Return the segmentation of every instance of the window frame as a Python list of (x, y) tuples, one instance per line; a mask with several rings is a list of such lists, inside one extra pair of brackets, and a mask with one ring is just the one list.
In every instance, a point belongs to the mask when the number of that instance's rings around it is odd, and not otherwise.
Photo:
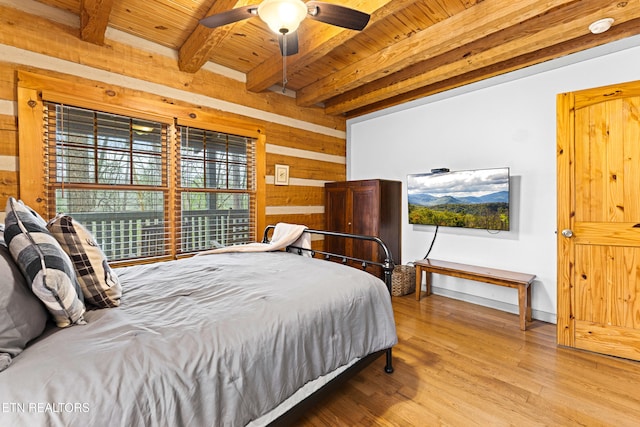
[(116, 265), (127, 265), (176, 258), (184, 255), (178, 254), (176, 207), (179, 202), (176, 185), (176, 172), (180, 166), (175, 164), (179, 158), (178, 147), (170, 141), (176, 141), (177, 126), (181, 125), (251, 138), (255, 139), (255, 197), (254, 240), (259, 241), (266, 226), (265, 203), (266, 138), (264, 130), (253, 122), (231, 114), (184, 103), (178, 104), (159, 96), (116, 86), (105, 87), (104, 83), (75, 78), (73, 82), (65, 79), (40, 75), (32, 72), (18, 71), (18, 82), (19, 188), (19, 197), (46, 219), (49, 215), (49, 191), (45, 182), (46, 167), (34, 167), (33, 159), (44, 159), (46, 154), (43, 141), (44, 113), (44, 101), (71, 105), (79, 107), (132, 117), (170, 123), (167, 138), (168, 142), (167, 153), (169, 186), (168, 211), (170, 252), (168, 256), (144, 260), (136, 259), (112, 263)]
[[(185, 157), (182, 148), (183, 140), (182, 129), (210, 132), (223, 135), (229, 139), (249, 137), (229, 132), (222, 132), (219, 127), (212, 125), (206, 127), (198, 126), (187, 126), (181, 121), (176, 121), (176, 131), (179, 136), (176, 140), (178, 156), (175, 160), (179, 163), (177, 174), (178, 182), (176, 186), (176, 197), (180, 202), (184, 202), (184, 197), (191, 193), (226, 195), (239, 195), (250, 194), (250, 199), (247, 209), (251, 214), (255, 212), (256, 208), (255, 190), (250, 190), (256, 187), (256, 138), (250, 138), (250, 144), (243, 147), (248, 160), (243, 163), (248, 172), (252, 172), (245, 176), (247, 188), (234, 188), (228, 186), (229, 172), (228, 167), (235, 162), (229, 160), (228, 151), (225, 160), (227, 185), (219, 188), (207, 185), (200, 187), (185, 185), (182, 174), (184, 171), (182, 162)], [(187, 248), (189, 239), (184, 234), (184, 228), (179, 235), (178, 247), (186, 253), (194, 251)], [(175, 207), (176, 213), (180, 215), (184, 215), (184, 203)], [(214, 164), (204, 156), (202, 160), (202, 166), (205, 171), (207, 165)], [(226, 238), (231, 237), (232, 244), (237, 238), (236, 232), (231, 232)], [(177, 222), (185, 228), (186, 222), (182, 216)], [(233, 219), (235, 219), (232, 208), (228, 212)], [(255, 223), (249, 224), (249, 228), (256, 227)], [(225, 246), (230, 241), (222, 241)], [(252, 156), (248, 156), (248, 152), (252, 152)], [(255, 235), (259, 230), (253, 230)]]

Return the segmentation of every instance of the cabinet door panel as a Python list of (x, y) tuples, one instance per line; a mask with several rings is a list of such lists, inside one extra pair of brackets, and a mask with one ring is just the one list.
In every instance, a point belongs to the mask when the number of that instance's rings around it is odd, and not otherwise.
[[(358, 187), (352, 188), (352, 216), (350, 229), (352, 233), (356, 234), (378, 236), (379, 232), (378, 226), (379, 220), (379, 187), (374, 184)], [(356, 241), (353, 245), (353, 255), (358, 258), (368, 259), (375, 256), (374, 250), (377, 246), (373, 242), (365, 241)]]
[[(350, 216), (348, 203), (349, 195), (349, 189), (345, 187), (339, 187), (337, 188), (327, 188), (325, 194), (325, 206), (326, 230), (331, 231), (348, 232), (347, 221), (347, 217)], [(336, 253), (347, 254), (347, 251), (345, 239), (339, 239), (326, 237), (324, 245), (326, 251)]]

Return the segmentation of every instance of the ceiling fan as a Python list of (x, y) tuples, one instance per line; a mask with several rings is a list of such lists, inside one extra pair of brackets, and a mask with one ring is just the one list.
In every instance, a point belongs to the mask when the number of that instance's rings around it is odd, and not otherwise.
[(359, 31), (364, 29), (370, 19), (370, 15), (344, 6), (317, 1), (310, 1), (305, 3), (301, 0), (265, 0), (257, 5), (250, 5), (215, 14), (200, 20), (201, 25), (211, 28), (219, 27), (249, 18), (256, 15), (260, 17), (278, 36), (282, 55), (287, 56), (298, 53), (298, 38), (295, 32), (303, 19), (307, 17), (318, 21), (345, 28)]

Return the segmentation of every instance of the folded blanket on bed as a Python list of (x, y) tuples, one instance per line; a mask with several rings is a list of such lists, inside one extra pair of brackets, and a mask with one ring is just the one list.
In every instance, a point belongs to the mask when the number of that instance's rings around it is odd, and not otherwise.
[(275, 227), (270, 243), (257, 243), (259, 242), (231, 246), (200, 252), (199, 255), (234, 252), (264, 252), (281, 250), (291, 245), (307, 249), (311, 249), (311, 242), (310, 235), (303, 232), (308, 228), (302, 225), (283, 223), (278, 223)]

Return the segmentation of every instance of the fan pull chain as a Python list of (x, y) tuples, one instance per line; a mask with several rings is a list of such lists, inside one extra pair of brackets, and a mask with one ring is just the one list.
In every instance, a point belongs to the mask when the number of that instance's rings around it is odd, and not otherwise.
[(286, 36), (288, 31), (284, 28), (280, 30), (283, 36), (283, 52), (282, 56), (283, 60), (283, 64), (282, 71), (283, 69), (282, 82), (282, 93), (285, 94), (286, 92), (286, 84), (288, 83), (287, 76), (287, 62), (286, 60), (288, 52), (287, 45), (287, 38)]

